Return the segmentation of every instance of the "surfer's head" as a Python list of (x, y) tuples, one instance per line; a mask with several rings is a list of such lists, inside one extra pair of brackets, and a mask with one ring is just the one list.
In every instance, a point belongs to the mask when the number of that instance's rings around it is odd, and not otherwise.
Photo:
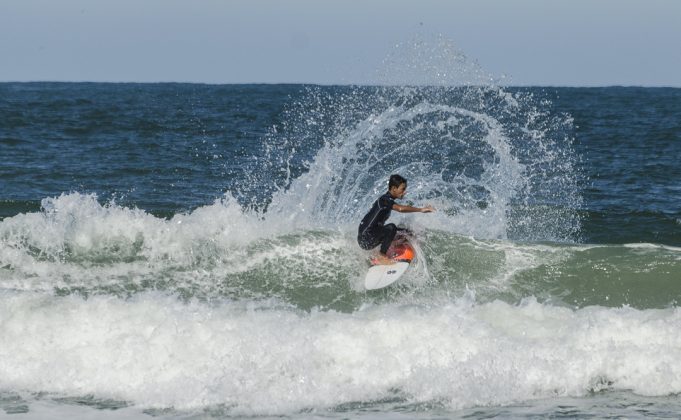
[(401, 198), (405, 195), (407, 186), (407, 180), (398, 174), (394, 174), (389, 177), (388, 191), (393, 198)]

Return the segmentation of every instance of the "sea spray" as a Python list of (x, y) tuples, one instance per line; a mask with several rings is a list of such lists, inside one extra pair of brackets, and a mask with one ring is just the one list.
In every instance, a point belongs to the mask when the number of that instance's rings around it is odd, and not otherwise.
[[(428, 219), (428, 227), (484, 238), (507, 238), (519, 240), (575, 241), (579, 233), (580, 177), (572, 147), (572, 121), (569, 116), (552, 114), (550, 101), (520, 92), (511, 92), (481, 77), (482, 71), (458, 50), (450, 62), (442, 58), (443, 51), (454, 51), (454, 47), (442, 40), (427, 49), (419, 42), (397, 55), (408, 58), (416, 49), (418, 57), (432, 52), (433, 66), (443, 71), (436, 84), (432, 72), (408, 72), (409, 76), (401, 75), (401, 85), (337, 88), (309, 87), (303, 98), (291, 104), (286, 113), (285, 123), (270, 132), (265, 141), (269, 145), (260, 174), (250, 181), (269, 185), (265, 177), (275, 174), (274, 182), (276, 190), (268, 204), (266, 217), (273, 221), (283, 220), (298, 227), (336, 228), (354, 224), (384, 189), (390, 173), (400, 173), (409, 179), (408, 202), (434, 203), (440, 211)], [(422, 219), (410, 217), (410, 223), (419, 224)]]

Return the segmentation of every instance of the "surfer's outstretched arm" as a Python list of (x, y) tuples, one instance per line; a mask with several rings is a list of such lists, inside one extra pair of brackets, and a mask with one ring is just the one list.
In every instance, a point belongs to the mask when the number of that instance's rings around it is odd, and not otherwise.
[(426, 213), (433, 212), (436, 210), (435, 209), (432, 205), (428, 205), (424, 207), (415, 207), (403, 205), (395, 204), (394, 203), (392, 209), (399, 212), (404, 213), (411, 213), (415, 212)]

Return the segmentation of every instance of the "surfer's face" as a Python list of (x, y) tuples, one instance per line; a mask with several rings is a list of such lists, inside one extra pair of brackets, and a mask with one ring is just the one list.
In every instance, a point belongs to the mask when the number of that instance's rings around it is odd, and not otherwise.
[(406, 183), (401, 183), (398, 187), (394, 187), (390, 188), (389, 192), (393, 198), (403, 198), (406, 193), (406, 189), (407, 189)]

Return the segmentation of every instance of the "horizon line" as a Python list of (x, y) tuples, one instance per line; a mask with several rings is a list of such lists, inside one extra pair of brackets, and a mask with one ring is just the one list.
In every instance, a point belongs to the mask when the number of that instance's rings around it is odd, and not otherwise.
[(277, 86), (297, 86), (301, 85), (308, 86), (335, 87), (349, 87), (353, 86), (362, 87), (398, 87), (402, 86), (433, 87), (454, 87), (477, 86), (492, 86), (516, 88), (526, 87), (531, 88), (665, 88), (680, 89), (681, 85), (675, 86), (676, 85), (620, 84), (606, 84), (602, 85), (596, 84), (573, 85), (569, 84), (491, 84), (487, 85), (471, 83), (472, 84), (452, 84), (448, 85), (432, 84), (412, 84), (408, 83), (400, 84), (378, 83), (331, 83), (309, 82), (208, 82), (186, 81), (125, 81), (59, 80), (1, 80), (0, 84), (116, 84), (147, 84), (151, 85), (170, 84), (202, 85), (211, 86), (262, 86), (266, 85)]

